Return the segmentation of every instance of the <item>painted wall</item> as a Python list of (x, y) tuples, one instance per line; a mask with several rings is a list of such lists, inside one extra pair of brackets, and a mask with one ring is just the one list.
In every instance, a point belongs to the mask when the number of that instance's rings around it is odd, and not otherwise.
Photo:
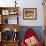
[[(43, 26), (43, 16), (44, 18), (43, 13), (43, 9), (42, 2), (44, 1), (40, 0), (17, 0), (17, 4), (18, 2), (17, 6), (19, 6), (19, 16), (20, 14), (19, 18), (19, 22), (20, 26)], [(23, 17), (23, 8), (37, 8), (37, 20), (24, 20)], [(15, 6), (15, 5), (14, 1), (16, 0), (8, 0), (10, 1), (6, 0), (0, 0), (0, 6), (2, 7), (6, 6), (5, 7)], [(10, 18), (12, 18), (11, 16)], [(10, 20), (10, 19), (9, 18), (9, 20)], [(14, 21), (13, 20), (13, 22), (14, 22)], [(10, 23), (10, 22), (9, 21), (9, 23)]]

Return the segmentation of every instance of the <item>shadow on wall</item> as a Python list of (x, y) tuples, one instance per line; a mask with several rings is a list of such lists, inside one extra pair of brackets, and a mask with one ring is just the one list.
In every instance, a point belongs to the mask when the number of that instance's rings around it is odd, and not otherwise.
[(43, 33), (42, 26), (31, 26), (33, 27), (29, 26), (21, 26), (20, 28), (19, 37), (20, 43), (22, 39), (25, 32), (28, 28), (31, 28), (35, 31), (40, 42), (43, 43)]

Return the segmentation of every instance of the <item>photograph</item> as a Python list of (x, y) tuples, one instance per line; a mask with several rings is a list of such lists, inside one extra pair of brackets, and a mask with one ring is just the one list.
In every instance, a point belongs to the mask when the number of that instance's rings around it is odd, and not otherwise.
[(24, 8), (23, 11), (23, 19), (30, 20), (35, 20), (37, 17), (37, 8)]
[(9, 10), (2, 10), (2, 15), (9, 15)]

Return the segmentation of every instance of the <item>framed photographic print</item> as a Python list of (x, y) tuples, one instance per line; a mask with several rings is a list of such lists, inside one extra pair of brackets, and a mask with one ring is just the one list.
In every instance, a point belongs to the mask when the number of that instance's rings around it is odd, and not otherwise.
[(24, 8), (23, 11), (23, 19), (28, 20), (36, 20), (37, 16), (37, 8)]
[(9, 15), (9, 10), (2, 10), (2, 15)]

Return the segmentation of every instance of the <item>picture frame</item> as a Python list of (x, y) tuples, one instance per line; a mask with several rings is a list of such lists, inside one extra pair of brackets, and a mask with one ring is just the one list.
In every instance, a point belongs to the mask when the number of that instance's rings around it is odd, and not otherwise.
[(9, 15), (9, 10), (2, 10), (2, 15)]
[(9, 11), (10, 16), (11, 15), (14, 15), (14, 11), (15, 12), (13, 9)]
[(9, 13), (11, 15), (16, 15), (18, 12), (17, 11), (13, 9), (14, 10), (10, 10)]
[(36, 20), (37, 18), (37, 8), (24, 8), (23, 11), (23, 19), (28, 20)]

